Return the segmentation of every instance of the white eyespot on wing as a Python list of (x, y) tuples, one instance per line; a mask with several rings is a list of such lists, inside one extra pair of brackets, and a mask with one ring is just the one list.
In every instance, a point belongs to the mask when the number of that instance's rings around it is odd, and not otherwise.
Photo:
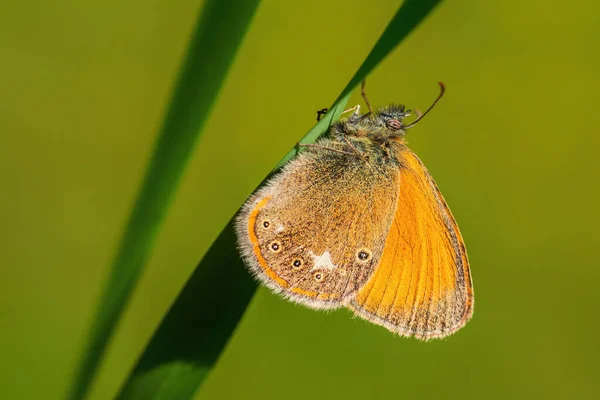
[(310, 254), (313, 258), (313, 268), (310, 270), (320, 269), (333, 270), (338, 267), (332, 262), (331, 255), (327, 250), (321, 255), (316, 255), (311, 250)]

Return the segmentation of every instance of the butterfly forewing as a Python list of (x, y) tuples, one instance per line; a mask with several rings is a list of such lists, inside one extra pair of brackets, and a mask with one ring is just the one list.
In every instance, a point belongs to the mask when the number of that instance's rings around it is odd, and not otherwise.
[(359, 290), (350, 306), (358, 315), (402, 335), (428, 339), (449, 335), (464, 325), (471, 316), (473, 307), (473, 294), (469, 266), (463, 241), (455, 221), (432, 178), (415, 154), (405, 147), (397, 155), (401, 162), (400, 175), (400, 191), (393, 219), (382, 256), (375, 271), (367, 283)]

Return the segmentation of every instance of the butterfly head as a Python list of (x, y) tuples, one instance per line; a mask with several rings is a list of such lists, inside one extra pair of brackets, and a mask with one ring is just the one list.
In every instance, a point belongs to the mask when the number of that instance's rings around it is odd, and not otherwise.
[(388, 130), (390, 135), (394, 135), (400, 133), (405, 134), (405, 132), (403, 121), (404, 118), (411, 115), (411, 110), (406, 109), (404, 105), (390, 105), (390, 106), (377, 110), (372, 116), (368, 116), (368, 120), (375, 126), (379, 128), (383, 128)]
[[(417, 112), (418, 116), (416, 120), (406, 123), (402, 120), (411, 114), (411, 110), (406, 109), (404, 105), (392, 105), (364, 114), (360, 114), (360, 107), (356, 106), (352, 115), (345, 122), (339, 122), (333, 126), (332, 132), (334, 136), (344, 135), (356, 138), (363, 138), (380, 144), (387, 145), (391, 142), (403, 142), (408, 129), (414, 126), (434, 107), (444, 94), (445, 90), (445, 85), (439, 81), (440, 92), (438, 96), (428, 109), (423, 113)], [(370, 106), (368, 101), (364, 92), (364, 81), (363, 84), (363, 96), (370, 111)]]
[(411, 115), (411, 110), (406, 109), (404, 105), (391, 105), (378, 109), (372, 113), (360, 114), (358, 106), (354, 113), (347, 119), (334, 125), (333, 133), (344, 135), (348, 137), (362, 138), (376, 142), (386, 142), (392, 140), (403, 139), (406, 133), (404, 119)]

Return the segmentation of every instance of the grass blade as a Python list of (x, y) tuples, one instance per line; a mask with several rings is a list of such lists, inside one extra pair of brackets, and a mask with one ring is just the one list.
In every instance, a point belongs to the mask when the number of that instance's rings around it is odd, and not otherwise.
[[(191, 42), (186, 59), (142, 185), (119, 245), (109, 278), (74, 381), (68, 397), (73, 400), (83, 398), (88, 391), (110, 338), (152, 249), (155, 237), (162, 222), (189, 157), (208, 117), (230, 66), (260, 0), (239, 2), (231, 0), (207, 0), (205, 4)], [(229, 32), (226, 37), (221, 36), (222, 31)]]
[[(230, 221), (201, 261), (162, 322), (132, 373), (126, 382), (118, 398), (122, 400), (143, 399), (189, 399), (200, 385), (214, 365), (243, 313), (256, 288), (256, 284), (245, 268), (238, 255), (232, 221)], [(399, 9), (378, 41), (359, 69), (327, 113), (299, 143), (311, 143), (328, 130), (331, 123), (339, 118), (353, 90), (427, 15), (441, 0), (406, 0)], [(292, 149), (277, 166), (273, 172), (295, 155), (296, 150)]]

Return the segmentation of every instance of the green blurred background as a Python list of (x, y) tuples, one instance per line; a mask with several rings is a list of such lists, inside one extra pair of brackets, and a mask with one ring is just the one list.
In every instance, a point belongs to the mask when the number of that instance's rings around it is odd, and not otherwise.
[[(409, 143), (430, 169), (460, 224), (471, 258), (476, 298), (474, 319), (461, 331), (445, 340), (425, 343), (395, 337), (382, 328), (351, 317), (349, 312), (318, 313), (284, 301), (260, 288), (218, 364), (195, 397), (205, 399), (257, 398), (266, 399), (462, 398), (598, 398), (600, 274), (598, 200), (600, 177), (597, 153), (600, 142), (600, 2), (447, 0), (369, 77), (368, 92), (375, 106), (398, 101), (424, 110), (436, 96), (439, 79), (447, 85), (447, 94), (432, 114), (410, 133)], [(0, 197), (2, 274), (0, 281), (0, 399), (59, 399), (65, 394), (82, 348), (114, 252), (150, 154), (179, 67), (202, 2), (198, 0), (173, 2), (150, 0), (87, 2), (60, 0), (56, 2), (5, 2), (0, 5), (0, 176), (3, 191)], [(149, 264), (113, 340), (90, 398), (98, 400), (114, 396), (156, 327), (206, 249), (253, 188), (314, 123), (317, 109), (329, 106), (355, 72), (401, 2), (344, 0), (339, 2), (307, 1), (298, 2), (266, 1), (261, 4), (180, 187)], [(354, 94), (351, 105), (361, 100)]]

